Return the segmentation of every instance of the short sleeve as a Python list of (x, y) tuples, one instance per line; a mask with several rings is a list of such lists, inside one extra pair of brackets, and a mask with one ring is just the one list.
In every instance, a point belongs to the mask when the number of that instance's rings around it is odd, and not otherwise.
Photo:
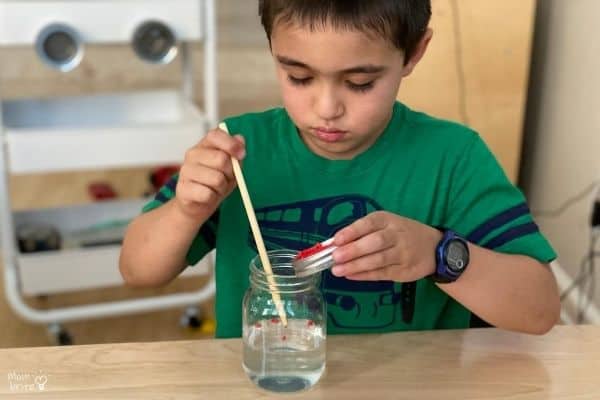
[[(191, 245), (186, 256), (187, 265), (195, 265), (209, 252), (216, 246), (216, 233), (218, 225), (219, 211), (217, 210), (200, 228)], [(178, 175), (174, 175), (157, 193), (154, 198), (143, 207), (142, 212), (144, 213), (156, 209), (169, 201), (174, 197), (177, 183)]]
[(556, 253), (541, 232), (532, 217), (524, 196), (520, 190), (510, 182), (494, 156), (484, 142), (477, 134), (473, 133), (452, 171), (448, 206), (446, 210), (444, 227), (460, 233), (469, 241), (486, 248), (505, 253), (526, 255), (546, 264), (556, 258)]

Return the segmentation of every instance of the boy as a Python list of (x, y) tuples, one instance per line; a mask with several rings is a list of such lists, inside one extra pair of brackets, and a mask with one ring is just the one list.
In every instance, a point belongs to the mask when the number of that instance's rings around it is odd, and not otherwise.
[(187, 152), (178, 177), (174, 177), (131, 224), (125, 238), (120, 261), (121, 273), (128, 284), (154, 287), (168, 282), (216, 246), (216, 337), (241, 336), (241, 301), (248, 284), (248, 263), (256, 254), (230, 162), (231, 155), (242, 161), (245, 177), (268, 247), (301, 250), (333, 235), (338, 249), (333, 253), (336, 266), (322, 275), (322, 289), (328, 304), (328, 333), (349, 333), (468, 327), (475, 316), (496, 327), (531, 333), (545, 333), (558, 321), (560, 305), (556, 282), (547, 264), (556, 256), (533, 222), (521, 193), (511, 184), (481, 138), (468, 128), (412, 111), (395, 100), (402, 78), (408, 76), (422, 57), (433, 34), (429, 28), (430, 0), (324, 0), (307, 2), (300, 0), (261, 0), (258, 7), (275, 61), (284, 107), (226, 119), (230, 133), (214, 129)]

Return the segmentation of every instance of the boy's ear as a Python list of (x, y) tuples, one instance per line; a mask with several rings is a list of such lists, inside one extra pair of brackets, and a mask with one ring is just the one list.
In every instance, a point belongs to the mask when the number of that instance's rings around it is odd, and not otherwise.
[(420, 40), (417, 45), (410, 60), (406, 64), (403, 68), (402, 73), (402, 77), (405, 77), (411, 74), (414, 68), (422, 58), (425, 53), (428, 46), (432, 38), (433, 32), (431, 28), (427, 28), (426, 32), (425, 32)]

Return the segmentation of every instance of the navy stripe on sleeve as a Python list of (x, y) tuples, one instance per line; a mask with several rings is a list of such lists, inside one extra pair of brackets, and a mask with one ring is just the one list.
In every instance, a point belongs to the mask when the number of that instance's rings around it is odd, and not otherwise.
[(176, 188), (177, 180), (175, 177), (173, 177), (169, 179), (165, 186), (167, 187), (174, 193), (176, 192)]
[(501, 227), (506, 224), (511, 222), (520, 217), (529, 213), (529, 208), (525, 202), (502, 212), (491, 218), (479, 226), (467, 236), (467, 240), (473, 243), (478, 243), (492, 231)]
[(533, 222), (528, 222), (511, 228), (500, 234), (494, 237), (485, 243), (484, 242), (483, 247), (490, 249), (494, 249), (499, 247), (513, 240), (526, 235), (537, 232), (539, 231), (539, 227)]
[[(172, 196), (168, 191), (174, 194), (176, 190), (177, 180), (178, 176), (172, 176), (158, 192), (155, 196), (154, 200), (159, 202), (163, 204), (169, 201)], [(167, 192), (167, 194), (164, 193)]]
[(161, 192), (158, 192), (155, 197), (155, 200), (161, 203), (165, 203), (169, 201), (169, 197), (168, 199), (167, 196)]
[(216, 248), (216, 228), (218, 224), (220, 212), (218, 208), (209, 219), (204, 223), (200, 229), (199, 233), (204, 239), (207, 244), (210, 248)]
[(209, 247), (210, 248), (215, 248), (216, 246), (216, 235), (213, 229), (206, 224), (204, 224), (201, 228), (199, 232), (201, 236), (202, 236)]

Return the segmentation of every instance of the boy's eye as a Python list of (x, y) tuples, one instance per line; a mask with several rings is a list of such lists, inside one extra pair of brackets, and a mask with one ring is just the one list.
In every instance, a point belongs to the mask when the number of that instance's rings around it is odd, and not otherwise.
[(348, 87), (349, 88), (354, 91), (361, 92), (365, 92), (371, 89), (374, 85), (374, 81), (372, 81), (365, 83), (360, 84), (354, 83), (350, 81), (347, 81), (346, 83)]
[(292, 84), (301, 86), (306, 85), (310, 83), (312, 79), (312, 77), (298, 78), (291, 75), (287, 75), (289, 80)]

